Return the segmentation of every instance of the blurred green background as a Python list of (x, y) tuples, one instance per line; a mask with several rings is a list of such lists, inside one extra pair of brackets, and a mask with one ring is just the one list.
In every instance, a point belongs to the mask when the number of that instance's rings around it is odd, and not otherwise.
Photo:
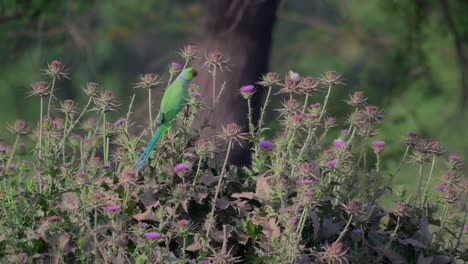
[[(468, 90), (467, 83), (468, 1), (430, 0), (390, 0), (386, 1), (368, 0), (333, 0), (327, 1), (283, 0), (278, 9), (269, 69), (283, 75), (291, 69), (303, 75), (315, 76), (328, 70), (335, 70), (343, 74), (347, 85), (334, 91), (330, 112), (343, 122), (348, 108), (343, 102), (349, 93), (361, 89), (369, 98), (369, 102), (381, 106), (385, 111), (385, 119), (378, 139), (387, 141), (385, 156), (387, 168), (395, 168), (405, 148), (398, 142), (407, 131), (415, 131), (422, 136), (441, 141), (449, 154), (458, 154), (465, 158), (468, 153), (468, 142), (465, 138), (468, 131), (466, 106)], [(168, 63), (181, 60), (176, 53), (185, 44), (192, 43), (196, 45), (203, 8), (203, 1), (176, 0), (145, 0), (133, 1), (123, 0), (101, 1), (43, 0), (26, 1), (0, 0), (0, 123), (5, 124), (20, 118), (36, 123), (39, 105), (37, 98), (26, 97), (32, 83), (46, 78), (40, 71), (53, 59), (64, 61), (72, 79), (58, 82), (59, 98), (84, 99), (80, 88), (90, 81), (98, 82), (102, 88), (114, 90), (123, 105), (128, 105), (129, 98), (136, 91), (142, 100), (145, 92), (131, 89), (139, 73), (154, 72), (166, 74)], [(418, 177), (412, 174), (413, 170), (405, 168), (396, 183), (412, 184)], [(0, 126), (0, 134), (7, 139), (6, 125)]]

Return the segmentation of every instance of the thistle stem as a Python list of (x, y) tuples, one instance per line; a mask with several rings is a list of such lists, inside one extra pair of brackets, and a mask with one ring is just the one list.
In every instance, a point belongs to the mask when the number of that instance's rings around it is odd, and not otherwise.
[(340, 235), (335, 242), (336, 243), (340, 241), (344, 236), (347, 232), (352, 221), (353, 217), (353, 215), (351, 215), (346, 225), (343, 230), (340, 234)]
[(263, 121), (264, 115), (266, 111), (266, 108), (269, 102), (270, 95), (271, 95), (272, 88), (270, 85), (268, 88), (268, 92), (266, 97), (265, 100), (263, 107), (262, 107), (259, 121), (258, 126), (258, 132), (261, 133), (261, 128), (263, 125)]
[(423, 195), (423, 204), (425, 204), (427, 198), (428, 190), (430, 183), (432, 178), (433, 172), (435, 165), (436, 156), (434, 154), (432, 161), (430, 172), (428, 178), (428, 180), (425, 187)]
[(49, 97), (48, 104), (47, 117), (50, 118), (50, 114), (51, 104), (52, 99), (55, 85), (56, 78), (54, 77), (53, 76), (51, 87), (51, 91)]
[(39, 158), (41, 158), (42, 140), (43, 121), (43, 100), (44, 100), (42, 96), (40, 98), (40, 117), (39, 124), (40, 122), (39, 129)]
[(416, 198), (416, 202), (419, 203), (421, 202), (421, 191), (423, 176), (423, 164), (420, 164), (419, 167), (419, 176), (417, 189)]
[(327, 104), (328, 103), (331, 92), (331, 89), (332, 85), (330, 85), (329, 84), (328, 89), (324, 102), (321, 112), (319, 117), (318, 122), (320, 122), (323, 115), (325, 111)]
[(150, 129), (152, 133), (153, 134), (154, 134), (153, 127), (152, 110), (152, 98), (151, 89), (148, 89), (148, 96), (149, 108), (148, 106), (149, 110), (149, 119)]
[(225, 173), (226, 169), (227, 162), (231, 151), (232, 145), (232, 140), (229, 140), (228, 145), (226, 156), (223, 165), (221, 174), (220, 174), (217, 186), (214, 197), (213, 198), (211, 211), (208, 217), (208, 226), (206, 232), (206, 236), (209, 237), (212, 227), (212, 225), (214, 221), (214, 213), (218, 197), (221, 187), (222, 180)]
[(248, 115), (249, 127), (250, 133), (253, 139), (254, 137), (255, 139), (255, 130), (252, 119), (252, 111), (251, 104), (251, 100), (250, 98), (247, 100), (248, 104)]

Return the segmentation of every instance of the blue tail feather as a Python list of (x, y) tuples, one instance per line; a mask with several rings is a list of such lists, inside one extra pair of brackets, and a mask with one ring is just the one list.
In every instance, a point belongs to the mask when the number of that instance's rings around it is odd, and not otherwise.
[(164, 124), (160, 126), (159, 126), (156, 132), (142, 154), (140, 156), (133, 167), (133, 170), (138, 169), (138, 171), (142, 169), (149, 158), (151, 154), (152, 151), (160, 139), (164, 134), (168, 128), (168, 125)]

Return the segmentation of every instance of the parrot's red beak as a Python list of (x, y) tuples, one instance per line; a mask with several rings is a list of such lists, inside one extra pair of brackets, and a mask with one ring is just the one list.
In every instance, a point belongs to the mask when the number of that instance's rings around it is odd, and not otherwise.
[(194, 77), (198, 75), (198, 73), (195, 69), (193, 72)]

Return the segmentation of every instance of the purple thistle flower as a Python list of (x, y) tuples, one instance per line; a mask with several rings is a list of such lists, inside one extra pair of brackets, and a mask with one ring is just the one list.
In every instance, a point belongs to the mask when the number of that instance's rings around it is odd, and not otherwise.
[(336, 118), (332, 117), (329, 117), (328, 120), (329, 123), (335, 123), (336, 122)]
[(385, 142), (383, 141), (374, 141), (372, 144), (373, 147), (376, 148), (383, 148), (385, 146)]
[(193, 98), (194, 97), (197, 98), (201, 96), (201, 93), (197, 91), (195, 91), (190, 94)]
[(280, 180), (280, 184), (285, 185), (289, 182), (284, 178), (281, 178)]
[(350, 232), (356, 235), (361, 235), (362, 234), (362, 230), (358, 228), (356, 229), (354, 229)]
[(14, 163), (12, 163), (8, 165), (8, 169), (11, 170), (17, 169), (16, 168), (16, 164)]
[(71, 139), (76, 139), (74, 140), (78, 139), (81, 139), (81, 135), (75, 133), (70, 136)]
[(254, 88), (254, 86), (252, 85), (246, 85), (248, 86), (244, 86), (240, 88), (240, 92), (243, 93), (248, 93), (253, 92)]
[(100, 168), (105, 169), (106, 169), (106, 170), (110, 168), (112, 166), (108, 163), (104, 163), (106, 164), (102, 164), (100, 167)]
[(203, 263), (204, 264), (211, 264), (210, 260), (209, 259), (205, 259)]
[(263, 140), (265, 141), (260, 142), (260, 144), (259, 144), (261, 148), (266, 149), (271, 149), (273, 148), (273, 144), (272, 142), (268, 140)]
[(311, 108), (314, 109), (320, 109), (321, 105), (320, 103), (315, 103), (311, 105)]
[(86, 173), (82, 171), (80, 171), (76, 173), (77, 178), (81, 179), (85, 179), (86, 175)]
[(452, 155), (448, 158), (452, 161), (460, 161), (461, 157), (460, 159), (460, 156), (456, 155)]
[(345, 129), (341, 130), (341, 133), (344, 134), (348, 134), (349, 132), (349, 130), (348, 129)]
[(338, 140), (334, 142), (334, 146), (337, 148), (342, 148), (343, 147), (345, 143), (343, 141), (339, 140)]
[(143, 229), (146, 229), (149, 225), (147, 223), (141, 222), (143, 223), (139, 223), (138, 226), (139, 227)]
[(446, 185), (445, 184), (441, 184), (436, 187), (437, 189), (438, 190), (442, 192), (445, 191)]
[(333, 160), (327, 162), (327, 166), (332, 167), (336, 166), (336, 165), (338, 161), (337, 159), (333, 159)]
[(295, 224), (297, 220), (295, 218), (291, 218), (286, 221), (290, 224)]
[(107, 208), (105, 209), (109, 212), (115, 212), (121, 209), (120, 208), (120, 207), (116, 205), (112, 206), (105, 207)]
[(47, 219), (47, 221), (50, 223), (57, 222), (61, 219), (57, 216), (52, 216)]
[(285, 209), (284, 207), (284, 211), (287, 213), (292, 213), (293, 211), (294, 210), (290, 207), (286, 207)]
[(119, 119), (114, 123), (114, 127), (117, 128), (121, 126), (124, 122), (124, 120), (125, 119), (121, 118)]
[(0, 153), (3, 153), (1, 154), (6, 153), (7, 149), (3, 147), (0, 147)]
[(182, 65), (176, 62), (172, 62), (170, 65), (171, 67), (179, 69), (183, 66)]
[(152, 240), (156, 240), (160, 238), (162, 236), (159, 233), (155, 232), (149, 232), (145, 234), (145, 237), (148, 239)]
[(176, 172), (183, 172), (186, 168), (187, 167), (183, 164), (179, 164), (177, 165), (176, 165), (174, 169), (175, 169)]
[(468, 231), (468, 225), (465, 225), (464, 227), (464, 231)]
[(24, 142), (20, 142), (18, 145), (19, 148), (24, 148), (26, 146)]

